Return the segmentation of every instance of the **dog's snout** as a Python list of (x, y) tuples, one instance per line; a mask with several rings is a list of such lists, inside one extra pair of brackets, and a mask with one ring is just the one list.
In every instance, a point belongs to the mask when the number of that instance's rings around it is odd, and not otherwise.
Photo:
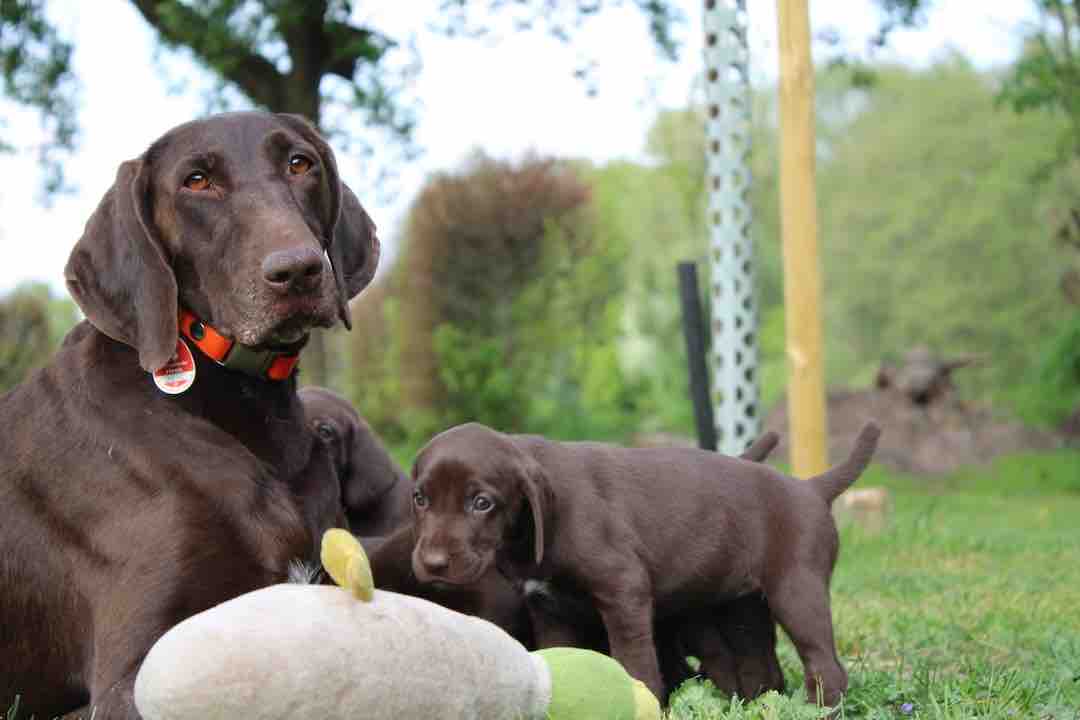
[(263, 275), (267, 284), (276, 291), (282, 293), (315, 290), (322, 282), (323, 259), (322, 254), (313, 248), (305, 247), (278, 251), (272, 253), (265, 257), (262, 264)]
[(431, 575), (436, 576), (444, 575), (449, 568), (450, 562), (449, 554), (444, 550), (438, 550), (430, 549), (421, 553), (420, 560), (425, 571)]

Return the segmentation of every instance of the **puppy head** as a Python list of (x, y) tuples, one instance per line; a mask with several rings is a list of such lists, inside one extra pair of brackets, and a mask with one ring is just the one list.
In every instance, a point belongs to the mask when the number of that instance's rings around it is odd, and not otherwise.
[(420, 581), (459, 585), (471, 584), (489, 571), (499, 555), (510, 555), (514, 561), (540, 564), (544, 558), (546, 518), (551, 509), (550, 486), (540, 465), (517, 446), (511, 438), (477, 423), (471, 423), (453, 428), (435, 437), (420, 453), (414, 465), (414, 512), (416, 539), (412, 562), (415, 575)]
[(346, 399), (325, 388), (308, 386), (300, 389), (298, 394), (303, 405), (307, 422), (316, 439), (326, 447), (332, 459), (346, 513), (352, 523), (365, 518), (373, 511), (375, 502), (399, 481), (404, 481), (404, 474), (382, 445), (374, 432)]

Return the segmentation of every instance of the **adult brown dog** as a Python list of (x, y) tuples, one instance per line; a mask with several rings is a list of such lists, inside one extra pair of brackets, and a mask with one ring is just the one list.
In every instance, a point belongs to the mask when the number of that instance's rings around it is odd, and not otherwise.
[(414, 467), (417, 540), (413, 556), (413, 569), (419, 580), (467, 584), (497, 565), (510, 575), (542, 581), (560, 593), (588, 597), (596, 606), (608, 635), (612, 655), (660, 697), (663, 691), (653, 635), (654, 621), (715, 605), (718, 599), (763, 592), (774, 615), (793, 641), (805, 666), (808, 697), (833, 706), (847, 688), (847, 675), (835, 653), (828, 587), (838, 551), (838, 535), (829, 509), (832, 500), (855, 481), (871, 460), (880, 431), (872, 422), (864, 428), (848, 461), (809, 481), (786, 477), (768, 466), (704, 451), (673, 448), (621, 448), (598, 443), (556, 443), (537, 436), (506, 435), (472, 422), (437, 435), (419, 454)]
[[(369, 283), (379, 258), (374, 226), (352, 192), (341, 183), (331, 150), (308, 122), (296, 116), (236, 112), (177, 126), (151, 145), (141, 157), (123, 164), (70, 256), (66, 271), (68, 288), (88, 319), (71, 333), (50, 364), (0, 400), (0, 507), (0, 707), (21, 694), (21, 717), (48, 717), (90, 703), (98, 720), (139, 717), (132, 703), (132, 682), (145, 654), (160, 635), (182, 619), (242, 593), (286, 579), (292, 559), (317, 560), (318, 539), (343, 513), (328, 454), (307, 432), (292, 370), (310, 328), (348, 321), (346, 302)], [(167, 365), (174, 373), (155, 382), (149, 373)]]

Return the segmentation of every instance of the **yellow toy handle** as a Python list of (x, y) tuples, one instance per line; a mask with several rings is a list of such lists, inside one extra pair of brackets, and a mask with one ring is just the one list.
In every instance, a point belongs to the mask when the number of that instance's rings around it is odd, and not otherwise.
[(332, 579), (340, 586), (350, 591), (361, 600), (367, 602), (373, 600), (374, 584), (369, 562), (361, 543), (348, 531), (334, 527), (324, 533), (321, 544), (321, 562)]

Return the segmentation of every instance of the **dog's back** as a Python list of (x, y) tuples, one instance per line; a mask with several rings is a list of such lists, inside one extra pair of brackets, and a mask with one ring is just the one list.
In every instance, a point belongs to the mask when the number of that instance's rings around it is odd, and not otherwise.
[(670, 597), (674, 606), (699, 596), (736, 596), (760, 588), (769, 566), (783, 560), (797, 548), (814, 547), (824, 571), (831, 572), (837, 553), (836, 529), (828, 506), (837, 493), (851, 484), (866, 467), (876, 445), (879, 429), (870, 423), (860, 436), (850, 459), (811, 480), (794, 479), (764, 464), (699, 449), (674, 447), (627, 448), (598, 442), (552, 442), (536, 436), (516, 436), (516, 441), (546, 467), (557, 498), (572, 498), (572, 502), (560, 502), (560, 513), (568, 525), (603, 522), (612, 512), (632, 525), (659, 597)]

